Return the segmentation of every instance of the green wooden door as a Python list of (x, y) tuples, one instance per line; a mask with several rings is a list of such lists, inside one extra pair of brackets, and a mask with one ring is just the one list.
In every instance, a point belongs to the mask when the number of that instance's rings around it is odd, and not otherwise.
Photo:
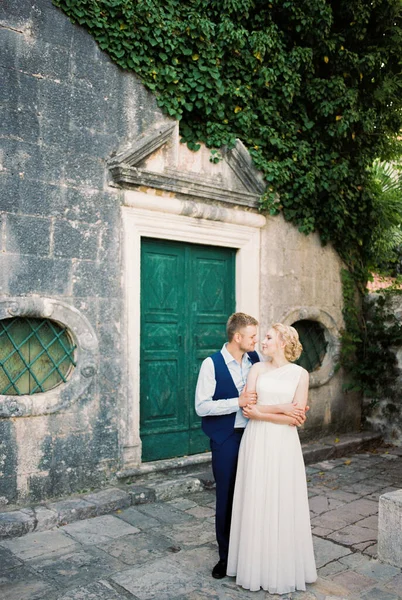
[(235, 250), (151, 239), (143, 239), (141, 255), (141, 353), (140, 376), (140, 429), (144, 461), (149, 461), (197, 453), (209, 449), (208, 441), (200, 428), (200, 420), (194, 411), (194, 394), (200, 364), (204, 358), (220, 348), (225, 340), (225, 326), (228, 315), (235, 309)]

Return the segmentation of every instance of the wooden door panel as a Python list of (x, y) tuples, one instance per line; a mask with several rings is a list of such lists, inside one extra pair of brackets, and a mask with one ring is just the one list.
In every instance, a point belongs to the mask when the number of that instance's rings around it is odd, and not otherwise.
[(177, 398), (179, 394), (178, 383), (179, 379), (178, 374), (178, 365), (176, 360), (148, 360), (145, 372), (141, 382), (143, 391), (142, 399), (142, 425), (149, 431), (160, 431), (167, 427), (176, 429), (179, 424), (180, 416), (178, 409)]
[[(194, 257), (193, 261), (195, 273), (193, 292), (195, 310), (192, 316), (193, 341), (192, 348), (192, 367), (189, 377), (191, 389), (195, 389), (199, 371), (202, 362), (206, 357), (219, 350), (226, 340), (226, 322), (229, 315), (235, 310), (235, 289), (234, 285), (235, 253), (233, 249), (222, 248), (194, 247), (193, 251)], [(193, 401), (189, 410), (190, 446), (192, 454), (209, 449), (209, 440), (201, 435), (200, 419), (196, 414)]]
[(222, 346), (226, 338), (225, 326), (228, 315), (234, 310), (234, 272), (235, 250), (157, 240), (146, 239), (142, 243), (141, 260), (141, 362), (140, 385), (140, 418), (143, 460), (147, 461), (201, 452), (209, 449), (209, 441), (201, 430), (200, 423), (194, 408), (194, 394), (199, 370), (202, 360)]

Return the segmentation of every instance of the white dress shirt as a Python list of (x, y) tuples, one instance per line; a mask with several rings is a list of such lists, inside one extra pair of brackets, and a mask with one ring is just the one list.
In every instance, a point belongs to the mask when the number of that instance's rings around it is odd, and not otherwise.
[[(195, 409), (198, 416), (216, 416), (229, 414), (236, 412), (234, 428), (244, 428), (249, 420), (243, 416), (238, 397), (216, 400), (212, 399), (216, 389), (215, 368), (211, 357), (207, 357), (203, 362), (200, 369), (195, 395)], [(223, 357), (236, 387), (240, 395), (246, 383), (248, 374), (252, 365), (252, 363), (246, 352), (243, 356), (241, 365), (236, 361), (226, 348), (227, 344), (224, 344), (221, 350)]]

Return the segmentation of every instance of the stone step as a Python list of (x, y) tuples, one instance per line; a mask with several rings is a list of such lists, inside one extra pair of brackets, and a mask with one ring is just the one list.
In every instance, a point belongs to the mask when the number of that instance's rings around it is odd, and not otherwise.
[[(160, 480), (164, 477), (174, 477), (182, 475), (196, 475), (211, 467), (211, 453), (207, 452), (202, 454), (145, 463), (137, 467), (123, 469), (116, 474), (119, 482), (149, 482), (155, 480)], [(368, 450), (382, 443), (382, 434), (366, 431), (339, 435), (327, 436), (319, 440), (302, 444), (303, 457), (306, 465), (334, 458), (338, 458), (359, 450)]]
[[(154, 463), (148, 463), (138, 468), (119, 472), (117, 486), (87, 494), (83, 494), (54, 502), (50, 501), (41, 505), (0, 512), (0, 539), (19, 537), (31, 532), (40, 532), (80, 520), (107, 514), (135, 505), (168, 500), (202, 490), (214, 488), (214, 481), (210, 464), (210, 452), (192, 457), (187, 457)], [(370, 432), (361, 432), (347, 435), (326, 437), (319, 442), (313, 442), (302, 445), (304, 459), (306, 465), (347, 455), (362, 450), (368, 450), (380, 445), (382, 440), (381, 435)]]

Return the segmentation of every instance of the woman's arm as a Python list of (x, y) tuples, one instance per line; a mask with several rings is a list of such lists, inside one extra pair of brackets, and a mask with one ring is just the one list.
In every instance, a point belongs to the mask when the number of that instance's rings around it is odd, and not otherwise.
[(248, 418), (253, 420), (257, 420), (266, 421), (278, 424), (296, 425), (298, 426), (302, 425), (305, 419), (304, 412), (303, 410), (303, 415), (297, 416), (293, 416), (282, 414), (276, 414), (272, 413), (262, 412), (260, 406), (251, 405), (244, 408), (243, 411), (244, 416)]
[(293, 402), (289, 404), (267, 405), (259, 405), (259, 409), (261, 413), (279, 414), (283, 414), (294, 417), (299, 416), (303, 416), (305, 413), (305, 409), (295, 405)]
[(248, 374), (246, 386), (248, 392), (255, 392), (256, 390), (256, 383), (258, 376), (263, 369), (264, 368), (264, 364), (260, 362), (256, 362), (251, 368)]
[(307, 405), (309, 385), (309, 375), (307, 371), (303, 368), (300, 378), (295, 394), (293, 401), (293, 403), (297, 408), (305, 410)]

